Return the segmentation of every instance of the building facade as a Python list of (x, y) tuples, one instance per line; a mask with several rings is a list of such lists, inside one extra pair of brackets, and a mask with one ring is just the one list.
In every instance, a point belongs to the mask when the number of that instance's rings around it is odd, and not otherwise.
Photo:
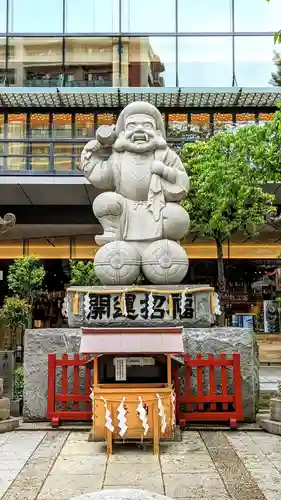
[[(50, 275), (59, 273), (54, 266), (70, 258), (91, 259), (95, 250), (94, 237), (101, 229), (92, 212), (92, 204), (97, 192), (76, 169), (84, 143), (93, 137), (100, 124), (114, 124), (123, 106), (136, 99), (144, 99), (156, 105), (163, 114), (168, 142), (177, 149), (186, 141), (201, 140), (225, 128), (271, 120), (281, 97), (279, 83), (278, 46), (274, 45), (273, 35), (281, 26), (281, 5), (279, 0), (221, 0), (46, 0), (0, 0), (0, 196), (3, 214), (11, 210), (17, 216), (17, 226), (9, 233), (0, 237), (0, 260), (4, 274), (11, 259), (27, 255), (38, 256), (50, 265)], [(251, 261), (254, 273), (259, 273), (259, 265), (277, 267), (280, 251), (281, 231), (265, 226), (258, 237), (250, 240), (239, 234), (225, 246), (225, 257), (229, 263), (229, 276), (235, 278), (233, 270)], [(203, 276), (210, 281), (216, 276), (213, 266), (216, 252), (213, 242), (189, 237), (185, 244), (196, 272), (187, 279), (196, 281)], [(270, 184), (265, 188), (275, 193), (277, 205), (281, 205), (281, 186)], [(63, 280), (58, 279), (57, 289), (61, 288)]]

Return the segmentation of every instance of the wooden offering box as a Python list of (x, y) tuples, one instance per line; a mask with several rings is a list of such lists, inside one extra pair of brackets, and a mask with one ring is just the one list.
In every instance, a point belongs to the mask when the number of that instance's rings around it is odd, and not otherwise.
[(93, 365), (93, 424), (90, 439), (95, 440), (106, 440), (108, 453), (112, 454), (112, 441), (134, 441), (153, 440), (155, 454), (159, 453), (159, 438), (173, 438), (175, 423), (175, 395), (172, 384), (172, 364), (179, 362), (170, 356), (183, 354), (182, 333), (181, 327), (173, 328), (83, 328), (80, 352), (94, 355), (91, 361)]

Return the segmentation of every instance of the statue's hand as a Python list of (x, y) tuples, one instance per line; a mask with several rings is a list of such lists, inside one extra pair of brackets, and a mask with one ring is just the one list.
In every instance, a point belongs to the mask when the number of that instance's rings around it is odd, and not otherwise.
[(151, 172), (154, 174), (161, 176), (163, 176), (165, 167), (164, 163), (163, 163), (160, 161), (155, 160), (152, 164)]
[(86, 168), (92, 156), (99, 152), (102, 148), (102, 146), (99, 141), (98, 142), (95, 138), (94, 140), (89, 141), (85, 146), (82, 152), (81, 157), (81, 162), (79, 166), (78, 165), (78, 169), (84, 171)]

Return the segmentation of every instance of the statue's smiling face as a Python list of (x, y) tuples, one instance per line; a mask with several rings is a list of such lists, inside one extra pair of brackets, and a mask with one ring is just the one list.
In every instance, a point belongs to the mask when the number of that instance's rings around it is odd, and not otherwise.
[(125, 122), (125, 138), (129, 141), (134, 145), (134, 149), (139, 150), (144, 150), (149, 149), (150, 143), (155, 139), (157, 135), (156, 126), (155, 120), (151, 117), (147, 115), (137, 114), (139, 115), (133, 115), (127, 118)]
[(137, 114), (128, 116), (125, 120), (125, 130), (120, 133), (114, 145), (115, 151), (126, 151), (139, 154), (157, 150), (166, 148), (166, 142), (160, 131), (156, 129), (156, 123), (154, 118), (145, 114)]

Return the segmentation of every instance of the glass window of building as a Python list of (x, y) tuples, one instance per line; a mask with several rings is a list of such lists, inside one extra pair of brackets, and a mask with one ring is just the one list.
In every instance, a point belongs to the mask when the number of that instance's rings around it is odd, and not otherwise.
[(274, 113), (259, 113), (259, 123), (262, 123), (272, 121), (274, 117)]
[(112, 125), (116, 124), (117, 118), (117, 117), (115, 114), (111, 113), (98, 113), (97, 116), (97, 124), (98, 126), (103, 125)]
[(94, 117), (93, 113), (76, 113), (75, 116), (75, 137), (79, 137), (92, 138), (94, 134)]
[(72, 115), (69, 113), (54, 113), (53, 115), (52, 126), (52, 136), (55, 138), (71, 138), (72, 136)]
[(21, 139), (26, 137), (26, 114), (24, 113), (15, 114), (13, 113), (9, 113), (8, 118), (8, 138), (15, 139)]
[(176, 11), (175, 6), (175, 0), (141, 0), (143, 1), (135, 0), (122, 0), (122, 32), (133, 33), (146, 33), (175, 32), (176, 27), (175, 16)]
[(178, 32), (227, 32), (231, 31), (232, 17), (231, 0), (198, 0), (195, 2), (192, 0), (178, 0)]
[(255, 114), (251, 113), (237, 113), (236, 116), (236, 126), (254, 125), (256, 123), (255, 118)]
[[(27, 148), (25, 143), (17, 142), (8, 142), (6, 148), (6, 153), (8, 154), (7, 161), (7, 165), (8, 169), (19, 170), (26, 169), (26, 152)], [(9, 113), (8, 118), (8, 138), (15, 139), (22, 139), (26, 137), (26, 114), (22, 113), (16, 114)]]
[[(4, 113), (0, 114), (0, 139), (3, 139), (5, 135), (5, 130), (4, 117)], [(4, 155), (7, 150), (7, 146), (6, 144), (2, 142), (2, 144), (0, 141), (0, 154), (2, 155), (3, 153)], [(6, 160), (4, 156), (2, 156), (0, 158), (0, 169), (6, 169)]]
[(71, 38), (66, 40), (65, 67), (65, 86), (111, 87), (112, 86), (119, 86), (119, 74), (118, 41), (109, 37), (93, 38), (81, 38)]
[(65, 11), (66, 9), (66, 15), (65, 24), (67, 33), (112, 33), (119, 32), (119, 0), (100, 0), (96, 1), (92, 0), (66, 0)]
[(15, 33), (61, 33), (63, 30), (63, 0), (9, 0), (9, 31)]
[(233, 121), (233, 117), (232, 113), (215, 113), (214, 116), (214, 133), (216, 133), (230, 129), (232, 129), (234, 124)]
[(4, 137), (4, 126), (5, 128), (4, 121), (4, 114), (2, 113), (0, 113), (0, 139), (3, 139)]
[(5, 57), (6, 51), (6, 38), (4, 37), (0, 37), (0, 85), (2, 86), (6, 84), (5, 75), (5, 65), (6, 55)]
[[(30, 165), (31, 169), (35, 171), (44, 171), (49, 170), (50, 163), (49, 160), (50, 149), (49, 148), (49, 143), (40, 143), (36, 142), (30, 144), (30, 152), (31, 156)], [(41, 138), (48, 139), (50, 134), (49, 125), (49, 114), (32, 113), (30, 116), (30, 136), (33, 138), (39, 139)]]
[(273, 36), (262, 37), (254, 36), (249, 36), (245, 37), (235, 37), (235, 69), (237, 85), (241, 86), (258, 87), (267, 87), (271, 84), (272, 76), (272, 72), (275, 74), (279, 67), (274, 64), (275, 51), (276, 52), (281, 54), (281, 50), (278, 45), (274, 46)]
[(210, 114), (208, 113), (192, 113), (191, 115), (191, 119), (189, 127), (189, 130), (194, 134), (194, 138), (197, 139), (205, 139), (210, 136), (211, 132), (210, 125)]
[[(72, 171), (72, 159), (73, 147), (71, 142), (65, 143), (63, 142), (54, 144), (54, 170), (61, 170)], [(53, 121), (52, 136), (55, 138), (72, 138), (72, 114), (59, 114), (57, 113), (53, 115)]]
[(168, 117), (168, 131), (167, 136), (175, 139), (179, 138), (179, 139), (183, 138), (187, 135), (188, 129), (187, 118), (187, 114), (182, 114), (176, 113), (178, 114), (169, 114)]
[(176, 85), (176, 45), (174, 37), (131, 37), (129, 38), (123, 38), (121, 51), (122, 57), (122, 81), (121, 86), (128, 87), (172, 87)]
[(73, 145), (70, 143), (57, 143), (55, 144), (54, 145), (54, 170), (57, 171), (71, 171), (73, 168), (73, 157), (72, 159), (73, 151)]
[(269, 4), (263, 0), (235, 0), (234, 9), (235, 32), (272, 32), (280, 29), (281, 9), (281, 4), (280, 0), (271, 0)]
[(0, 0), (0, 33), (5, 33), (6, 31), (6, 10), (7, 0)]
[(42, 114), (40, 113), (32, 113), (30, 116), (30, 133), (31, 137), (36, 138), (48, 138), (49, 136), (49, 114), (47, 113)]
[(192, 86), (205, 87), (211, 86), (215, 87), (232, 86), (232, 41), (230, 37), (181, 37), (178, 42), (179, 52), (179, 86), (186, 87)]
[(62, 69), (62, 40), (59, 38), (41, 38), (26, 37), (22, 38), (9, 38), (9, 45), (8, 67), (10, 75), (10, 85), (21, 87), (23, 86), (34, 87), (40, 87), (61, 86), (63, 80)]

